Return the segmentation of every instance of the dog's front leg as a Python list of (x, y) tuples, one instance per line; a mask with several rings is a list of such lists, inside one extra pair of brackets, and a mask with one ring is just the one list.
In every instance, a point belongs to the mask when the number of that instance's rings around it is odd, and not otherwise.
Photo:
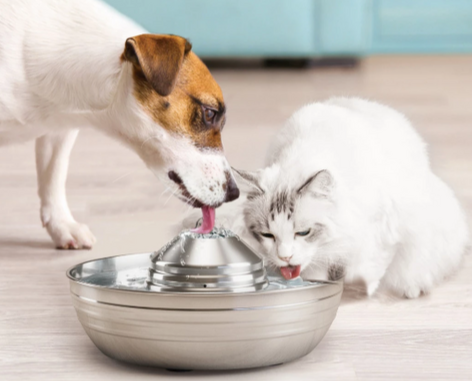
[(40, 213), (43, 226), (46, 227), (57, 248), (66, 249), (90, 249), (95, 242), (95, 238), (86, 225), (76, 222), (73, 217), (70, 211), (67, 203), (65, 187), (69, 161), (69, 156), (78, 133), (78, 130), (63, 130), (65, 131), (52, 132), (41, 137), (36, 140), (36, 162), (38, 178), (38, 191), (41, 202), (41, 208)]

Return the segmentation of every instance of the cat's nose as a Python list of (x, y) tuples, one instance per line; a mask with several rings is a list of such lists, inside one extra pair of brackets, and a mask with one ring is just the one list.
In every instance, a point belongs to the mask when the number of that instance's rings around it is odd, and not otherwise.
[(293, 256), (289, 256), (285, 257), (279, 256), (279, 257), (281, 260), (287, 262), (288, 264)]

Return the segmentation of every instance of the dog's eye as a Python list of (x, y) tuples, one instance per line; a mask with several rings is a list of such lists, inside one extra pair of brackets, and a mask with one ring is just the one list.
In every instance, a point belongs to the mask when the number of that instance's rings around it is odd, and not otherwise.
[(275, 240), (275, 238), (273, 234), (269, 233), (265, 233), (261, 232), (260, 234), (262, 234), (260, 235), (266, 238), (269, 238)]
[(216, 115), (216, 111), (208, 108), (205, 108), (204, 110), (204, 114), (205, 122), (210, 124), (213, 123), (213, 120)]
[(311, 229), (306, 229), (308, 230), (296, 232), (295, 235), (300, 236), (306, 236), (310, 233)]

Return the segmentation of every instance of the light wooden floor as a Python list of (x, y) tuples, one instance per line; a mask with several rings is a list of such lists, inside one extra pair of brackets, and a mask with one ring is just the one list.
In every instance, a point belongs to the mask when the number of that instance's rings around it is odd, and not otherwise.
[[(93, 251), (55, 251), (46, 233), (40, 226), (36, 193), (33, 143), (0, 149), (0, 379), (5, 381), (28, 380), (139, 380), (143, 379), (258, 380), (418, 380), (472, 380), (472, 258), (468, 255), (460, 272), (428, 296), (415, 300), (397, 300), (382, 296), (368, 300), (352, 291), (346, 292), (336, 320), (319, 347), (303, 359), (277, 367), (249, 371), (208, 373), (204, 372), (170, 373), (164, 370), (135, 367), (113, 361), (97, 350), (81, 328), (71, 304), (65, 272), (68, 267), (88, 259), (130, 252), (153, 251), (171, 238), (174, 227), (188, 212), (188, 208), (163, 193), (163, 188), (133, 153), (94, 131), (82, 131), (72, 156), (68, 187), (69, 202), (77, 219), (88, 223), (99, 239)], [(382, 57), (365, 60), (358, 69), (320, 69), (303, 71), (249, 70), (213, 72), (224, 92), (228, 107), (228, 121), (223, 135), (228, 158), (235, 167), (254, 169), (261, 166), (268, 140), (288, 116), (303, 104), (336, 95), (356, 95), (384, 102), (406, 113), (429, 143), (434, 168), (454, 188), (471, 217), (472, 210), (472, 57)]]

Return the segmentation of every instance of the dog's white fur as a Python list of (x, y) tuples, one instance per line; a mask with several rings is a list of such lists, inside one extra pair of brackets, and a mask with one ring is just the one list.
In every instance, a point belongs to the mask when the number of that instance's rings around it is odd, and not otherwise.
[[(302, 275), (309, 276), (326, 277), (329, 266), (343, 266), (347, 283), (359, 279), (365, 281), (369, 295), (373, 294), (380, 284), (408, 297), (417, 297), (422, 292), (428, 292), (433, 286), (458, 267), (469, 240), (469, 232), (464, 215), (451, 189), (433, 173), (430, 167), (425, 144), (404, 116), (388, 107), (376, 103), (358, 99), (335, 98), (323, 103), (315, 103), (304, 107), (295, 113), (276, 137), (270, 149), (266, 168), (252, 175), (251, 188), (252, 196), (245, 201), (245, 226), (232, 226), (261, 251), (269, 264), (277, 267), (302, 265)], [(294, 192), (316, 173), (324, 173), (310, 183), (307, 190), (294, 195), (294, 212), (279, 213), (275, 210), (275, 218), (269, 215), (269, 205), (282, 198), (276, 194), (285, 191)], [(310, 242), (294, 233), (320, 227), (324, 229)], [(256, 236), (264, 232), (274, 234), (275, 239)]]
[(137, 152), (151, 170), (159, 176), (171, 169), (180, 174), (191, 195), (207, 205), (221, 203), (225, 197), (224, 189), (211, 184), (226, 182), (225, 173), (231, 169), (221, 152), (199, 150), (188, 139), (170, 134), (148, 116), (133, 95), (132, 64), (119, 61), (127, 38), (144, 33), (144, 30), (105, 4), (92, 0), (0, 0), (0, 146), (36, 139), (36, 150), (39, 194), (41, 201), (41, 220), (58, 247), (92, 247), (95, 238), (86, 226), (75, 221), (66, 202), (65, 187), (69, 155), (77, 135), (77, 128), (92, 126), (123, 142)]

